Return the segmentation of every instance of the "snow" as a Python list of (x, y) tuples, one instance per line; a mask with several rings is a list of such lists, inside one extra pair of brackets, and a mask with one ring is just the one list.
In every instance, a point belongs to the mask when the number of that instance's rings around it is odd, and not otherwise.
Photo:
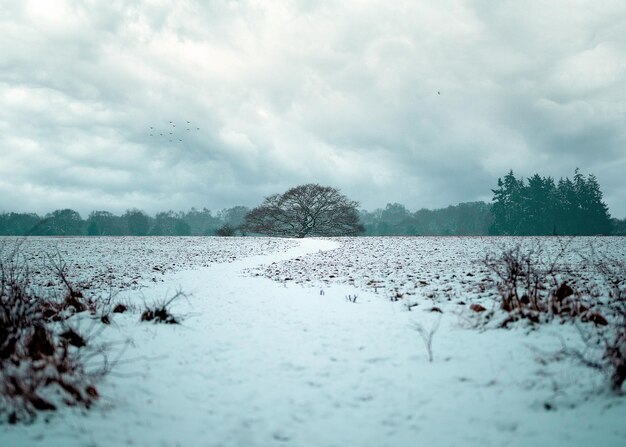
[(31, 281), (41, 287), (54, 289), (54, 284), (50, 284), (50, 265), (60, 259), (68, 266), (68, 279), (82, 288), (92, 288), (96, 291), (112, 289), (119, 290), (140, 288), (151, 282), (155, 283), (164, 281), (163, 275), (170, 272), (193, 268), (209, 266), (213, 263), (232, 262), (241, 257), (251, 256), (296, 246), (296, 242), (288, 239), (264, 238), (173, 237), (124, 237), (31, 237), (25, 238), (7, 237), (0, 239), (0, 254), (9, 254), (13, 251), (17, 250), (22, 260), (29, 265), (39, 267), (30, 270)]
[[(477, 260), (494, 246), (479, 238), (372, 238), (283, 240), (265, 239), (194, 239), (206, 250), (190, 260), (188, 238), (140, 239), (133, 243), (136, 250), (99, 257), (103, 246), (117, 244), (94, 237), (92, 250), (71, 264), (100, 265), (103, 259), (113, 260), (113, 275), (141, 276), (138, 287), (122, 289), (119, 297), (140, 304), (169, 297), (179, 288), (191, 295), (174, 303), (173, 312), (185, 316), (181, 325), (140, 324), (138, 312), (115, 315), (115, 322), (103, 334), (105, 341), (133, 341), (123, 352), (122, 361), (98, 387), (102, 397), (98, 405), (86, 413), (69, 407), (29, 425), (0, 425), (0, 446), (340, 446), (353, 445), (364, 446), (487, 446), (570, 445), (621, 446), (626, 438), (626, 406), (624, 398), (607, 393), (605, 379), (595, 371), (569, 361), (545, 364), (536, 360), (538, 348), (545, 351), (580, 342), (575, 328), (555, 322), (532, 332), (521, 326), (508, 330), (477, 330), (468, 318), (467, 307), (456, 304), (461, 297), (467, 302), (488, 300), (466, 280), (469, 272), (481, 273)], [(441, 317), (440, 327), (434, 335), (432, 364), (414, 326), (417, 322), (428, 329)], [(403, 301), (392, 302), (389, 298), (399, 291), (419, 304), (409, 312)], [(229, 262), (205, 262), (202, 254), (221, 249)], [(601, 243), (621, 254), (625, 245), (612, 240)], [(165, 265), (158, 282), (151, 281), (153, 265)], [(428, 311), (435, 304), (443, 310), (442, 314)], [(355, 304), (346, 300), (346, 295), (358, 295)], [(62, 239), (57, 244), (75, 243), (75, 239)]]

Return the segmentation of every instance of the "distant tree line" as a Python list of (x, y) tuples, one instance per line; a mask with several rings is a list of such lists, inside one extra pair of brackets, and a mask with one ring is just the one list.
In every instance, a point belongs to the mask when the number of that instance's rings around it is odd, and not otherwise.
[[(12, 212), (0, 214), (0, 235), (77, 236), (81, 235), (94, 236), (185, 236), (208, 235), (229, 236), (246, 234), (243, 223), (250, 209), (242, 205), (222, 210), (214, 214), (208, 209), (199, 210), (194, 208), (186, 212), (159, 212), (153, 217), (141, 210), (131, 209), (119, 216), (107, 211), (92, 211), (85, 220), (77, 211), (69, 209), (57, 210), (43, 216), (32, 213), (18, 213)], [(363, 210), (359, 212), (358, 219), (364, 230), (363, 235), (486, 235), (493, 220), (490, 205), (483, 202), (472, 202), (435, 210), (422, 209), (412, 213), (399, 203), (388, 204), (385, 208), (370, 212)]]
[(179, 236), (202, 235), (220, 235), (229, 236), (242, 233), (240, 228), (249, 209), (240, 205), (219, 211), (214, 216), (211, 211), (205, 208), (200, 210), (194, 208), (186, 212), (159, 212), (153, 217), (141, 210), (131, 209), (119, 216), (107, 211), (92, 211), (85, 220), (78, 212), (71, 209), (56, 210), (43, 216), (32, 213), (18, 213), (12, 212), (0, 214), (0, 235), (29, 236), (77, 236), (81, 235), (94, 236)]
[(457, 205), (435, 210), (423, 209), (413, 212), (409, 211), (404, 205), (397, 203), (387, 204), (385, 208), (369, 212), (364, 210), (360, 211), (360, 220), (365, 229), (364, 234), (373, 236), (378, 235), (384, 236), (388, 235), (409, 236), (422, 235), (426, 236), (435, 235), (487, 235), (493, 220), (491, 212), (491, 206), (483, 202), (477, 202), (461, 203)]
[[(0, 235), (28, 235), (159, 236), (217, 235), (222, 236), (244, 235), (250, 232), (257, 234), (276, 234), (302, 236), (308, 234), (362, 234), (368, 236), (418, 236), (443, 235), (460, 236), (507, 235), (626, 235), (626, 219), (612, 219), (595, 175), (584, 176), (576, 169), (573, 179), (565, 178), (558, 181), (536, 174), (527, 179), (516, 178), (512, 170), (498, 181), (491, 204), (480, 201), (465, 203), (434, 210), (422, 209), (412, 212), (400, 203), (388, 203), (384, 209), (356, 212), (357, 204), (339, 194), (336, 189), (317, 185), (301, 185), (284, 193), (270, 196), (258, 207), (252, 210), (241, 205), (221, 210), (214, 215), (210, 210), (193, 208), (186, 212), (162, 211), (153, 217), (138, 209), (129, 209), (121, 217), (107, 211), (92, 211), (84, 221), (78, 212), (70, 209), (57, 210), (44, 216), (31, 213), (0, 213)], [(318, 227), (311, 231), (312, 222)], [(320, 227), (318, 221), (327, 226)]]
[(594, 175), (583, 176), (577, 168), (572, 179), (566, 178), (556, 182), (550, 177), (542, 177), (538, 173), (527, 179), (516, 178), (512, 170), (497, 182), (497, 188), (493, 190), (492, 203), (478, 202), (463, 203), (445, 208), (432, 210), (422, 209), (414, 212), (408, 211), (404, 205), (393, 203), (372, 212), (360, 211), (360, 219), (365, 228), (365, 235), (626, 235), (626, 219), (611, 218), (597, 179)]
[(595, 175), (584, 176), (577, 168), (572, 179), (566, 178), (556, 182), (550, 177), (542, 177), (536, 174), (526, 180), (516, 178), (512, 170), (502, 179), (498, 179), (497, 188), (493, 190), (493, 198), (492, 213), (494, 218), (490, 230), (490, 234), (499, 235), (604, 235), (613, 234), (620, 229), (620, 221), (612, 220), (607, 206), (603, 201), (603, 195)]
[(626, 218), (624, 219), (617, 219), (613, 218), (612, 221), (613, 230), (612, 234), (617, 235), (626, 236)]

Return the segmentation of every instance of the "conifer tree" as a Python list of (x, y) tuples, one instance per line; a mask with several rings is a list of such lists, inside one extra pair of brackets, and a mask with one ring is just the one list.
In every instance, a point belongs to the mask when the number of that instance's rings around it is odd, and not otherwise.
[(492, 210), (494, 221), (489, 234), (503, 235), (590, 235), (611, 234), (613, 226), (607, 205), (602, 201), (603, 195), (596, 177), (592, 174), (586, 177), (576, 168), (572, 181), (568, 178), (560, 179), (556, 186), (552, 177), (541, 177), (538, 173), (529, 178), (527, 182), (522, 179), (516, 179), (512, 170), (502, 179), (498, 179), (497, 189), (492, 190), (494, 195)]

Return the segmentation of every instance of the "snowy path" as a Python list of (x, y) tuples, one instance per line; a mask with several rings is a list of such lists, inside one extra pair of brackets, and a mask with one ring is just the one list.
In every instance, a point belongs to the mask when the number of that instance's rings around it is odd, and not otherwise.
[[(410, 323), (420, 321), (428, 328), (438, 315), (419, 310), (408, 312), (375, 294), (335, 285), (320, 295), (320, 289), (273, 282), (263, 278), (242, 276), (244, 268), (334, 248), (335, 242), (306, 239), (298, 247), (285, 252), (243, 259), (232, 263), (172, 274), (166, 283), (144, 291), (146, 301), (170, 295), (178, 286), (193, 295), (188, 302), (180, 301), (173, 311), (189, 315), (180, 326), (139, 324), (137, 314), (116, 316), (119, 326), (108, 331), (110, 339), (133, 338), (134, 344), (124, 356), (134, 361), (119, 366), (116, 372), (129, 377), (109, 377), (100, 387), (103, 398), (99, 406), (85, 416), (66, 410), (48, 422), (25, 427), (0, 426), (0, 447), (37, 445), (54, 446), (413, 446), (591, 445), (595, 447), (620, 445), (626, 437), (623, 421), (626, 408), (620, 399), (599, 399), (556, 411), (545, 411), (542, 404), (551, 396), (550, 381), (541, 376), (526, 345), (531, 341), (520, 331), (479, 332), (458, 327), (459, 317), (446, 310), (434, 343), (435, 362), (428, 363), (424, 346)], [(345, 295), (358, 294), (357, 303), (346, 302)], [(570, 374), (585, 374), (585, 370), (577, 369)]]

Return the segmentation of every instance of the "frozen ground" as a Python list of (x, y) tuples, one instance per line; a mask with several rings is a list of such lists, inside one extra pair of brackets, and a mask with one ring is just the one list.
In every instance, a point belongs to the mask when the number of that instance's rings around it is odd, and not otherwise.
[(483, 261), (488, 256), (496, 256), (506, 250), (520, 245), (524, 251), (533, 251), (546, 263), (558, 262), (577, 272), (574, 286), (588, 288), (599, 279), (589, 269), (589, 258), (597, 259), (603, 257), (626, 260), (626, 239), (618, 237), (590, 237), (568, 238), (538, 237), (369, 237), (365, 238), (338, 238), (332, 239), (340, 244), (340, 248), (318, 253), (314, 255), (261, 266), (250, 270), (249, 274), (266, 276), (280, 282), (339, 284), (350, 284), (362, 289), (374, 291), (386, 298), (400, 298), (406, 302), (429, 303), (423, 297), (435, 302), (448, 301), (479, 301), (485, 298), (493, 300), (493, 292), (483, 283), (491, 281), (490, 272)]
[[(521, 326), (510, 330), (477, 330), (468, 324), (467, 308), (457, 302), (489, 299), (467, 279), (482, 274), (479, 262), (494, 241), (475, 238), (419, 238), (277, 241), (262, 239), (255, 243), (268, 245), (234, 252), (235, 259), (224, 263), (186, 261), (186, 239), (161, 239), (137, 249), (135, 274), (142, 275), (142, 289), (121, 291), (124, 299), (149, 302), (172, 294), (179, 287), (193, 296), (175, 303), (174, 312), (186, 316), (181, 326), (138, 323), (139, 313), (118, 315), (103, 336), (108, 340), (133, 340), (116, 369), (99, 387), (103, 399), (88, 413), (68, 408), (28, 426), (0, 425), (0, 446), (340, 446), (492, 446), (564, 445), (623, 446), (626, 439), (626, 404), (623, 398), (607, 394), (604, 376), (570, 361), (544, 364), (535, 360), (537, 350), (559, 349), (562, 341), (574, 347), (580, 340), (573, 327), (556, 323), (530, 332)], [(167, 269), (153, 283), (151, 267), (166, 264), (153, 256), (163, 244), (163, 256), (179, 256), (184, 267)], [(415, 324), (429, 329), (440, 318), (440, 326), (433, 339), (434, 360), (431, 364)], [(124, 254), (75, 261), (97, 265), (113, 259), (114, 275), (124, 271)], [(408, 312), (403, 299), (393, 303), (389, 298), (399, 292), (420, 304)], [(623, 238), (599, 241), (618, 253), (624, 251)], [(427, 311), (435, 304), (443, 310), (442, 314)], [(345, 298), (357, 296), (355, 304)]]
[(32, 282), (44, 288), (54, 288), (54, 284), (50, 279), (50, 266), (60, 259), (67, 265), (69, 279), (83, 288), (98, 291), (137, 289), (153, 283), (163, 282), (165, 273), (208, 266), (214, 263), (232, 262), (242, 257), (257, 255), (297, 246), (297, 242), (288, 239), (266, 238), (171, 237), (125, 237), (30, 237), (26, 238), (10, 237), (0, 238), (0, 254), (7, 255), (16, 250), (23, 261), (32, 267), (30, 273)]

